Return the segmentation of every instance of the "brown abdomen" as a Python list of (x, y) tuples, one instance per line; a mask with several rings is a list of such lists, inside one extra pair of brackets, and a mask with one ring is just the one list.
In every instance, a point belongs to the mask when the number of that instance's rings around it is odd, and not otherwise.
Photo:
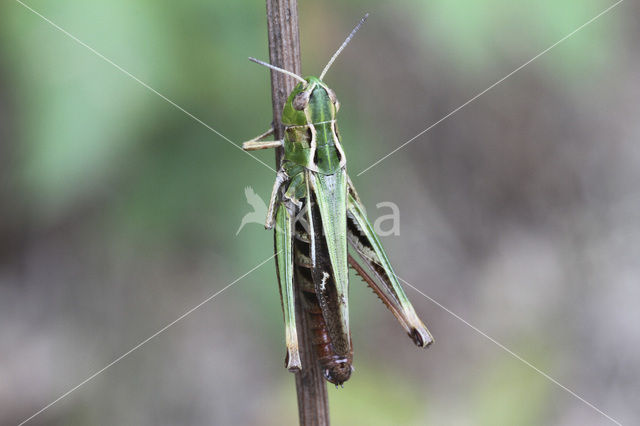
[(295, 282), (300, 286), (303, 297), (302, 303), (305, 310), (309, 315), (314, 349), (318, 359), (319, 365), (326, 380), (336, 385), (341, 385), (349, 379), (352, 371), (353, 349), (351, 349), (346, 357), (335, 354), (323, 315), (318, 300), (311, 272), (310, 247), (308, 235), (301, 224), (297, 222), (294, 242)]

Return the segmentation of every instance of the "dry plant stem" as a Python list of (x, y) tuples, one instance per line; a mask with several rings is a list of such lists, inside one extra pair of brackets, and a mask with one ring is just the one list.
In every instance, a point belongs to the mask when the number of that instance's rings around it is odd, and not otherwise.
[[(299, 75), (301, 70), (300, 48), (297, 9), (297, 0), (266, 0), (270, 63)], [(274, 135), (276, 140), (282, 139), (284, 130), (281, 121), (282, 110), (288, 95), (297, 83), (295, 79), (279, 72), (271, 71), (271, 76)], [(276, 153), (277, 167), (281, 165), (282, 149), (277, 149)]]
[[(326, 383), (319, 368), (312, 342), (312, 331), (310, 327), (310, 319), (301, 305), (303, 297), (297, 284), (295, 306), (302, 371), (295, 374), (300, 424), (306, 426), (314, 426), (329, 425), (329, 415)], [(297, 9), (297, 0), (266, 0), (268, 29), (270, 63), (300, 75), (301, 69), (300, 48)], [(297, 82), (291, 77), (278, 72), (271, 72), (274, 136), (277, 141), (283, 138), (283, 127), (281, 123), (282, 110), (287, 97)], [(276, 152), (276, 165), (279, 169), (283, 153), (280, 147)]]

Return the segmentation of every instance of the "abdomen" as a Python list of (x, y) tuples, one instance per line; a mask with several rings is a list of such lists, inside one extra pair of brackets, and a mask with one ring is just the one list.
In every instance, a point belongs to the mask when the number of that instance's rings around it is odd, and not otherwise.
[(330, 382), (336, 385), (340, 385), (349, 379), (352, 369), (353, 350), (349, 351), (346, 357), (336, 354), (333, 347), (316, 293), (315, 286), (312, 278), (309, 237), (302, 224), (298, 222), (296, 226), (294, 245), (295, 279), (301, 290), (303, 307), (309, 316), (311, 328), (313, 346), (317, 356), (320, 367), (325, 378)]

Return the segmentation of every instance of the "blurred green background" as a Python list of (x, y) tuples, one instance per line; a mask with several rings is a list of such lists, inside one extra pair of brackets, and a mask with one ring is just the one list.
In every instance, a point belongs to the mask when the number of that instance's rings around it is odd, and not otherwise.
[[(639, 422), (640, 296), (640, 231), (639, 66), (640, 6), (632, 1), (623, 3), (363, 175), (355, 175), (614, 3), (600, 0), (526, 2), (501, 0), (299, 1), (304, 75), (317, 74), (364, 12), (372, 16), (326, 77), (341, 101), (340, 127), (353, 181), (374, 218), (377, 203), (388, 200), (400, 206), (400, 235), (382, 238), (399, 275), (625, 425)], [(266, 200), (275, 177), (272, 172), (13, 0), (0, 4), (0, 424), (17, 424), (272, 254), (272, 233), (252, 223), (235, 236), (242, 217), (249, 211), (243, 189), (249, 185)], [(34, 419), (31, 424), (115, 425), (296, 424), (297, 414), (293, 377), (283, 369), (284, 335), (273, 261), (268, 263)], [(429, 351), (418, 350), (364, 284), (354, 277), (351, 288), (355, 373), (342, 390), (330, 389), (332, 422), (337, 425), (581, 425), (612, 424), (608, 420), (415, 291), (406, 292), (437, 339)], [(265, 5), (258, 1), (57, 1), (29, 0), (28, 5), (238, 144), (264, 131), (271, 121), (269, 71), (247, 61), (249, 55), (267, 60)], [(273, 152), (258, 152), (257, 157), (273, 165)]]

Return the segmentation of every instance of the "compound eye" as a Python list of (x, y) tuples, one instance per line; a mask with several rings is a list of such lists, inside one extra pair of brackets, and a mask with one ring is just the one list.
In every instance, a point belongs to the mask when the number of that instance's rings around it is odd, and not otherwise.
[(308, 105), (310, 97), (310, 91), (304, 91), (299, 93), (293, 98), (292, 105), (296, 110), (302, 111)]
[(328, 94), (331, 101), (334, 105), (337, 111), (339, 110), (340, 104), (334, 91), (333, 90), (328, 88), (327, 91)]

